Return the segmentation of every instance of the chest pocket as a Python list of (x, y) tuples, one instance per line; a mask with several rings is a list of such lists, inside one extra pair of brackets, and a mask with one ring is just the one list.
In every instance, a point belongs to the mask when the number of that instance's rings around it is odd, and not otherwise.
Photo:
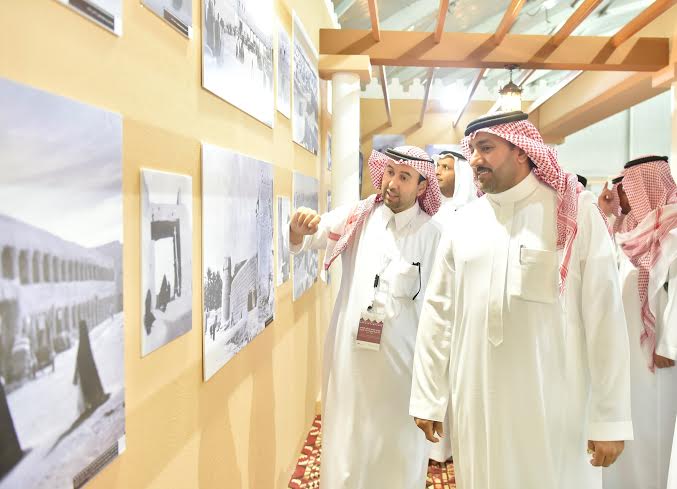
[(552, 303), (557, 299), (558, 281), (558, 272), (557, 253), (553, 251), (534, 249), (521, 246), (519, 250), (519, 263), (516, 271), (516, 292), (519, 298), (523, 300), (544, 303)]
[(400, 259), (393, 262), (390, 268), (388, 275), (391, 296), (396, 299), (407, 299), (412, 300), (419, 290), (421, 285), (420, 266)]

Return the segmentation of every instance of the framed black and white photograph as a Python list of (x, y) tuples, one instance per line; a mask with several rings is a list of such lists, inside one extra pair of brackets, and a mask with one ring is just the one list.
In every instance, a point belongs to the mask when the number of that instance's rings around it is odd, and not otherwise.
[(439, 155), (443, 151), (451, 151), (460, 152), (460, 145), (444, 144), (429, 144), (425, 146), (425, 150), (431, 157)]
[(286, 196), (277, 196), (278, 227), (277, 232), (278, 239), (277, 254), (277, 278), (276, 285), (279, 286), (288, 281), (290, 274), (290, 257), (289, 240), (290, 214), (290, 199)]
[(277, 72), (277, 95), (276, 102), (277, 110), (288, 119), (291, 117), (291, 46), (290, 37), (278, 20), (277, 25), (278, 51)]
[(192, 38), (192, 4), (193, 0), (141, 0), (142, 4), (187, 38)]
[(141, 295), (141, 352), (143, 357), (192, 329), (192, 180), (190, 176), (147, 169), (142, 169), (141, 174)]
[(110, 31), (118, 36), (122, 36), (122, 0), (55, 0), (65, 5), (77, 13)]
[(300, 145), (315, 155), (319, 153), (319, 78), (317, 64), (318, 56), (298, 17), (293, 14), (293, 42), (294, 46), (293, 63), (293, 100), (292, 123), (293, 141)]
[(203, 37), (202, 44), (203, 63), (202, 82), (204, 88), (270, 127), (273, 127), (274, 104), (273, 91), (273, 15), (272, 0), (203, 0)]
[(373, 136), (372, 141), (372, 149), (379, 152), (383, 152), (387, 148), (393, 148), (405, 145), (405, 139), (404, 135), (380, 134)]
[(202, 144), (203, 242), (204, 377), (207, 381), (236, 354), (256, 337), (274, 318), (273, 251), (273, 168), (270, 164), (242, 154), (204, 143)]
[[(319, 267), (319, 254), (317, 250), (308, 250), (292, 256), (293, 282), (293, 301), (298, 300), (306, 291), (310, 289), (317, 280)], [(319, 180), (313, 177), (308, 176), (294, 171), (293, 178), (293, 206), (294, 210), (303, 207), (309, 208), (319, 212)]]
[(123, 295), (122, 116), (0, 78), (0, 314), (0, 489), (56, 489), (81, 487), (125, 449)]

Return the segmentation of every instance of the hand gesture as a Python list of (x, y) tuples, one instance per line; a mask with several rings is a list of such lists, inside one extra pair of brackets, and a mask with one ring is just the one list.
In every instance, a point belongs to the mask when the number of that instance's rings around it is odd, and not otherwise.
[(290, 224), (290, 242), (295, 245), (301, 244), (304, 235), (311, 235), (317, 232), (320, 221), (320, 217), (317, 212), (312, 209), (301, 207), (296, 210), (292, 216)]
[(675, 365), (675, 361), (669, 358), (661, 356), (655, 353), (654, 352), (653, 358), (654, 356), (654, 362), (657, 368), (661, 369), (664, 368), (674, 367)]
[(591, 464), (596, 467), (608, 467), (614, 463), (623, 451), (624, 447), (624, 441), (588, 441), (588, 453), (592, 455)]
[(613, 212), (612, 205), (613, 195), (611, 189), (608, 188), (608, 182), (605, 182), (604, 188), (602, 190), (598, 198), (598, 206), (606, 216), (610, 216)]
[(439, 438), (435, 437), (436, 432), (440, 438), (444, 438), (443, 423), (441, 422), (417, 418), (413, 418), (417, 426), (417, 427), (423, 431), (426, 437), (426, 439), (434, 443), (439, 443)]

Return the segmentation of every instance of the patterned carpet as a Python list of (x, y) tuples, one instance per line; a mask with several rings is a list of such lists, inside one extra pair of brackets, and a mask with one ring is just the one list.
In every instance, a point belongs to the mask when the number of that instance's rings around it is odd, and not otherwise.
[[(322, 441), (321, 430), (321, 421), (320, 416), (317, 416), (314, 421), (305, 443), (288, 487), (291, 489), (320, 489), (320, 482), (321, 442)], [(431, 461), (428, 470), (428, 475), (426, 483), (426, 489), (455, 489), (454, 469), (452, 463), (439, 463)]]

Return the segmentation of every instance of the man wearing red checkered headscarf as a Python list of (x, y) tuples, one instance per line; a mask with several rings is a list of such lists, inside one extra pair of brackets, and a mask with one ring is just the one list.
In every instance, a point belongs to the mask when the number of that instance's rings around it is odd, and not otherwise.
[(544, 143), (542, 137), (523, 112), (487, 116), (468, 125), (462, 145), (483, 196), (454, 213), (441, 243), (421, 315), (416, 345), (410, 413), (432, 442), (450, 403), (457, 489), (599, 488), (599, 474), (593, 466), (609, 466), (623, 449), (623, 440), (631, 439), (629, 353), (613, 245), (604, 219), (591, 194), (584, 192), (575, 175), (564, 172), (557, 162), (555, 151)]
[(641, 487), (666, 487), (677, 407), (677, 370), (674, 363), (677, 358), (677, 186), (671, 174), (667, 157), (651, 155), (635, 159), (625, 165), (624, 176), (619, 194), (625, 201), (625, 223), (616, 238), (622, 252), (619, 269), (623, 294), (623, 300), (630, 341), (632, 392), (632, 409), (636, 439), (616, 466), (605, 475), (605, 485), (611, 488), (626, 489)]
[(411, 146), (403, 146), (381, 152), (373, 151), (368, 162), (373, 185), (381, 191), (353, 205), (343, 206), (321, 216), (308, 209), (298, 209), (292, 217), (290, 228), (290, 248), (293, 253), (310, 248), (325, 248), (325, 272), (340, 255), (342, 271), (341, 284), (325, 342), (323, 376), (322, 412), (323, 430), (321, 478), (322, 489), (411, 489), (425, 486), (429, 444), (407, 415), (416, 330), (427, 282), (430, 275), (440, 235), (439, 227), (430, 219), (440, 207), (440, 192), (433, 159), (421, 149)]

